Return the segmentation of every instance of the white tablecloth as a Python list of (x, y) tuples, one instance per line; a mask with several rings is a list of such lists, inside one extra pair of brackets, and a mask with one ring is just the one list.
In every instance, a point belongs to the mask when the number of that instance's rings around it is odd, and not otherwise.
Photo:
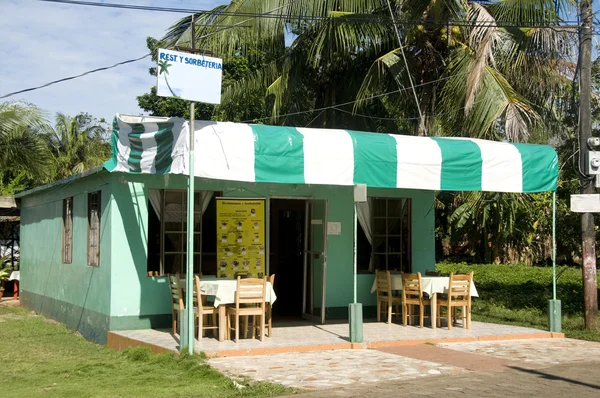
[[(428, 294), (430, 296), (435, 293), (447, 293), (449, 284), (449, 277), (422, 277), (421, 279), (423, 292)], [(391, 277), (392, 290), (402, 290), (402, 274), (392, 274)], [(477, 291), (473, 282), (471, 282), (470, 292), (472, 297), (478, 297)], [(371, 289), (371, 293), (375, 293), (377, 290), (376, 280), (375, 280)]]
[[(237, 280), (212, 278), (203, 276), (200, 282), (200, 288), (203, 295), (215, 296), (214, 306), (217, 307), (222, 304), (230, 304), (235, 303), (235, 294), (237, 287)], [(272, 304), (276, 301), (276, 295), (270, 282), (267, 281), (265, 301)], [(183, 278), (181, 282), (184, 287), (185, 285), (185, 281)]]
[(15, 280), (20, 281), (20, 271), (12, 271), (12, 272), (9, 278), (9, 281)]

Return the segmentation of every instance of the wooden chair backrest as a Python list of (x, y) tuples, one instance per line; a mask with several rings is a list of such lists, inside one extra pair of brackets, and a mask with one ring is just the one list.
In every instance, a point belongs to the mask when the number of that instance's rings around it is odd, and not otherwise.
[(202, 306), (206, 306), (207, 304), (207, 299), (206, 295), (202, 295), (201, 292), (200, 277), (197, 275), (194, 276), (193, 294), (193, 298), (194, 306), (198, 308), (200, 308), (198, 305), (199, 299), (200, 297), (200, 302)]
[(171, 294), (172, 302), (172, 308), (176, 310), (182, 310), (185, 308), (184, 303), (181, 285), (180, 277), (178, 273), (176, 274), (170, 274), (168, 275)]
[(471, 296), (470, 294), (471, 284), (473, 277), (473, 272), (467, 274), (455, 274), (451, 273), (449, 280), (448, 295), (448, 301), (469, 301)]
[(264, 309), (265, 305), (266, 285), (267, 278), (247, 278), (243, 279), (238, 275), (237, 281), (237, 285), (235, 301), (236, 308), (240, 308), (240, 304), (257, 304)]
[(426, 270), (425, 273), (426, 276), (441, 276), (441, 273), (436, 271), (432, 271)]
[(402, 292), (403, 300), (420, 300), (423, 296), (422, 289), (421, 276), (420, 272), (415, 274), (402, 274)]
[(391, 276), (390, 271), (376, 270), (376, 277), (377, 295), (380, 296), (391, 297), (392, 295)]

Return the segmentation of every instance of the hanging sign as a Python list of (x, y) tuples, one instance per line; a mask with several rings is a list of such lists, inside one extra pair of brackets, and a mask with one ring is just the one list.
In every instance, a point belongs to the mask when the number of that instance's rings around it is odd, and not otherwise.
[(253, 277), (263, 278), (265, 273), (265, 199), (233, 199), (217, 198), (217, 237), (218, 277), (223, 278), (233, 278), (237, 275), (245, 275), (249, 274)]
[(158, 49), (157, 78), (157, 95), (164, 97), (174, 97), (192, 101), (214, 104), (220, 104), (223, 63), (221, 59), (200, 55), (163, 49)]

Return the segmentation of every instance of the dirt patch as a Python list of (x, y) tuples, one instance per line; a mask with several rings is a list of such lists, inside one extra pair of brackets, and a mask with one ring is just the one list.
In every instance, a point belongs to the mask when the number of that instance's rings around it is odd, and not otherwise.
[(18, 306), (20, 305), (20, 301), (19, 300), (15, 300), (11, 297), (5, 297), (1, 299), (0, 300), (0, 307), (9, 307)]

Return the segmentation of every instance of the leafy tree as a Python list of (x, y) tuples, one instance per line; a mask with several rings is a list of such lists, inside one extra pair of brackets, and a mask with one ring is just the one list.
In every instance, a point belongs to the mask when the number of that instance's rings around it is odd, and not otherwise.
[[(277, 116), (292, 113), (301, 105), (318, 109), (354, 100), (360, 100), (350, 111), (370, 114), (374, 102), (383, 109), (375, 109), (374, 120), (399, 119), (398, 130), (407, 129), (414, 134), (457, 135), (493, 138), (506, 137), (512, 140), (526, 140), (535, 129), (553, 115), (553, 98), (568, 87), (567, 72), (573, 67), (570, 62), (572, 43), (568, 34), (555, 29), (560, 21), (557, 9), (572, 6), (570, 1), (530, 0), (467, 1), (461, 0), (389, 0), (397, 24), (391, 19), (387, 0), (342, 0), (325, 2), (313, 0), (260, 2), (235, 0), (229, 4), (195, 17), (201, 25), (194, 33), (200, 46), (228, 58), (241, 54), (247, 55), (256, 47), (272, 55), (284, 51), (282, 55), (225, 91), (225, 102), (241, 98), (249, 88), (261, 88), (274, 98), (269, 107), (273, 123), (297, 124), (294, 116), (290, 120)], [(173, 46), (190, 38), (190, 16), (173, 25), (162, 40), (165, 45)], [(340, 128), (337, 107), (316, 115), (315, 124)], [(267, 13), (274, 18), (249, 18), (224, 12)], [(286, 26), (298, 35), (289, 48), (284, 48)], [(409, 76), (414, 84), (422, 118), (417, 111)], [(515, 28), (524, 24), (541, 26), (533, 28)], [(236, 29), (243, 22), (248, 28)]]
[(52, 155), (53, 173), (54, 179), (61, 179), (84, 171), (93, 167), (101, 165), (110, 155), (110, 148), (107, 138), (108, 128), (104, 120), (98, 120), (86, 113), (80, 113), (73, 118), (57, 112), (55, 126), (45, 134)]
[(0, 194), (9, 195), (24, 189), (31, 184), (38, 181), (47, 181), (50, 176), (47, 169), (50, 162), (50, 154), (40, 133), (46, 126), (44, 114), (40, 109), (31, 104), (20, 102), (6, 102), (0, 104)]

